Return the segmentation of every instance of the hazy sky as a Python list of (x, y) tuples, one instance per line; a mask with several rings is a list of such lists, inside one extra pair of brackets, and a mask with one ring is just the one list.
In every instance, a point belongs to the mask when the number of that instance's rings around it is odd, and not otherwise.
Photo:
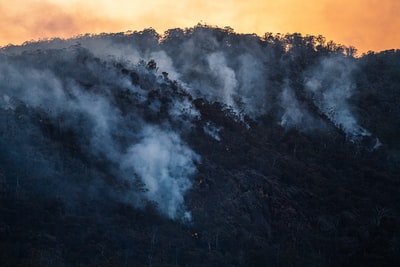
[(11, 43), (18, 44), (27, 40), (54, 37), (70, 37), (84, 33), (118, 32), (130, 30), (140, 30), (153, 26), (160, 34), (169, 28), (184, 27), (191, 27), (201, 22), (222, 27), (230, 26), (238, 32), (255, 33), (261, 35), (266, 32), (280, 33), (297, 32), (304, 34), (323, 35), (329, 40), (331, 39), (338, 43), (356, 46), (361, 53), (370, 50), (377, 51), (394, 48), (400, 48), (400, 0), (265, 0), (194, 0), (190, 1), (156, 0), (88, 0), (84, 1), (74, 0), (0, 0), (0, 46)]

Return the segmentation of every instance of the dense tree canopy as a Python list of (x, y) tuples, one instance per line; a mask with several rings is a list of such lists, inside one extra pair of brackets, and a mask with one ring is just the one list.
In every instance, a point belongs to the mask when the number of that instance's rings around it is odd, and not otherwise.
[(303, 36), (299, 34), (237, 34), (231, 29), (198, 25), (188, 29), (171, 29), (161, 35), (152, 29), (136, 32), (82, 36), (67, 40), (56, 39), (1, 48), (0, 55), (0, 261), (0, 266), (397, 266), (400, 262), (400, 138), (400, 50), (394, 50), (357, 55), (355, 48), (339, 45), (320, 36)]

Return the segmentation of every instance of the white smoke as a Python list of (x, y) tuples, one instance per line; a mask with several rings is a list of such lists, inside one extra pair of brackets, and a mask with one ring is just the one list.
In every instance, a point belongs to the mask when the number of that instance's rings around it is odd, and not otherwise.
[(305, 82), (305, 87), (311, 95), (314, 102), (321, 112), (325, 114), (334, 124), (345, 132), (349, 139), (353, 141), (362, 136), (367, 136), (371, 135), (368, 131), (359, 125), (356, 118), (352, 112), (348, 102), (353, 93), (355, 86), (352, 77), (352, 72), (355, 70), (356, 66), (350, 59), (339, 56), (324, 58), (320, 62), (307, 76)]
[[(200, 157), (183, 141), (183, 137), (200, 118), (200, 113), (195, 107), (191, 98), (202, 98), (211, 103), (220, 102), (232, 119), (244, 121), (243, 113), (254, 120), (269, 112), (284, 128), (315, 129), (323, 124), (313, 118), (311, 109), (296, 97), (303, 94), (303, 84), (306, 92), (303, 96), (306, 101), (312, 101), (318, 109), (353, 141), (370, 133), (359, 125), (349, 103), (355, 87), (352, 74), (356, 68), (355, 60), (341, 56), (325, 57), (305, 73), (286, 73), (290, 60), (283, 57), (270, 46), (260, 44), (260, 39), (254, 36), (237, 35), (200, 27), (171, 39), (162, 39), (152, 30), (127, 35), (121, 34), (78, 37), (74, 39), (32, 43), (24, 46), (0, 49), (0, 108), (12, 112), (22, 105), (42, 112), (61, 128), (71, 129), (78, 137), (83, 152), (106, 161), (111, 166), (109, 171), (121, 181), (139, 181), (145, 192), (135, 189), (120, 198), (132, 200), (134, 206), (143, 206), (146, 201), (154, 202), (161, 213), (173, 219), (188, 218), (190, 213), (185, 209), (184, 196), (191, 186), (190, 178), (196, 171), (195, 163)], [(222, 127), (207, 122), (202, 130), (217, 141), (222, 141), (219, 133)], [(145, 63), (151, 59), (155, 60), (158, 68), (148, 70)]]
[(221, 141), (221, 136), (220, 138), (219, 132), (220, 132), (222, 128), (220, 127), (218, 127), (213, 124), (209, 122), (207, 122), (203, 127), (203, 131), (208, 135), (217, 141)]
[(227, 66), (226, 59), (222, 53), (214, 53), (207, 56), (207, 61), (212, 74), (215, 78), (217, 82), (217, 86), (214, 90), (213, 95), (214, 99), (218, 101), (226, 104), (236, 109), (236, 105), (234, 101), (234, 96), (237, 89), (237, 82), (235, 73), (232, 69)]
[(290, 128), (300, 126), (303, 120), (305, 115), (303, 110), (300, 108), (300, 104), (296, 98), (295, 97), (293, 92), (289, 87), (285, 87), (281, 95), (281, 104), (284, 109), (284, 113), (281, 118), (280, 122), (281, 126)]
[(156, 126), (146, 126), (140, 134), (141, 138), (139, 143), (132, 145), (124, 156), (122, 163), (124, 170), (132, 172), (139, 176), (144, 185), (145, 192), (143, 194), (146, 198), (156, 203), (160, 212), (174, 219), (179, 216), (184, 216), (184, 194), (190, 188), (192, 184), (189, 177), (196, 172), (195, 161), (199, 159), (198, 155), (185, 145), (176, 133), (163, 130)]
[(239, 68), (238, 66), (237, 74), (239, 85), (237, 96), (242, 101), (244, 106), (243, 108), (247, 115), (254, 119), (258, 116), (263, 114), (266, 110), (267, 102), (266, 93), (267, 85), (266, 87), (267, 82), (265, 70), (260, 61), (252, 55), (248, 53), (242, 55), (238, 57)]
[[(112, 167), (109, 171), (112, 175), (116, 175), (120, 181), (133, 181), (138, 177), (146, 192), (142, 193), (137, 187), (117, 198), (133, 200), (132, 205), (141, 206), (145, 201), (155, 202), (160, 213), (172, 219), (189, 219), (191, 213), (185, 210), (184, 195), (191, 186), (190, 177), (196, 173), (195, 162), (199, 160), (199, 156), (189, 148), (187, 144), (181, 140), (180, 133), (185, 124), (189, 125), (199, 114), (187, 98), (183, 97), (172, 101), (168, 110), (181, 127), (174, 130), (168, 121), (160, 122), (167, 130), (154, 126), (146, 121), (140, 107), (148, 97), (149, 87), (163, 85), (156, 83), (158, 77), (139, 66), (134, 70), (140, 72), (150, 80), (143, 89), (131, 83), (128, 77), (121, 74), (113, 65), (114, 59), (110, 62), (97, 60), (87, 51), (75, 47), (63, 50), (53, 51), (52, 58), (45, 58), (46, 66), (39, 64), (45, 55), (33, 54), (29, 57), (22, 54), (14, 58), (10, 56), (0, 62), (1, 108), (5, 110), (13, 110), (22, 105), (46, 114), (59, 127), (72, 130), (77, 135), (82, 152), (108, 162)], [(117, 90), (131, 92), (131, 104), (122, 113), (113, 96)], [(35, 142), (36, 135), (25, 142)], [(78, 61), (84, 58), (84, 63)], [(132, 182), (131, 186), (138, 186)], [(93, 187), (86, 189), (92, 191)]]
[[(260, 38), (254, 35), (237, 35), (217, 29), (200, 26), (187, 30), (173, 30), (168, 32), (172, 35), (161, 37), (152, 29), (126, 34), (122, 33), (96, 36), (85, 36), (63, 41), (57, 40), (47, 42), (30, 44), (24, 47), (12, 47), (8, 49), (14, 53), (21, 53), (25, 49), (32, 51), (39, 49), (61, 49), (74, 44), (87, 49), (97, 57), (103, 60), (111, 58), (132, 67), (142, 59), (146, 61), (154, 59), (160, 71), (167, 72), (169, 79), (178, 80), (180, 84), (185, 85), (189, 93), (196, 98), (203, 98), (211, 102), (219, 102), (225, 104), (229, 110), (242, 119), (244, 114), (255, 120), (260, 116), (270, 112), (277, 103), (285, 110), (285, 114), (276, 114), (279, 120), (283, 120), (282, 126), (302, 128), (299, 123), (303, 123), (308, 109), (292, 103), (289, 98), (294, 99), (287, 89), (287, 83), (281, 81), (293, 79), (283, 72), (289, 68), (290, 61), (281, 57), (271, 45), (261, 45)], [(343, 56), (330, 56), (324, 58), (305, 73), (304, 87), (322, 113), (345, 132), (351, 140), (358, 136), (369, 135), (368, 131), (359, 126), (348, 102), (354, 90), (354, 83), (352, 79), (353, 72), (356, 68), (356, 63), (352, 60)], [(159, 110), (161, 104), (156, 101), (151, 103), (152, 110)], [(277, 76), (271, 80), (271, 75)], [(124, 86), (128, 87), (126, 80)], [(299, 111), (299, 115), (294, 114)]]
[(165, 51), (160, 50), (160, 51), (151, 52), (149, 57), (148, 60), (155, 59), (156, 59), (157, 65), (159, 69), (167, 73), (168, 73), (168, 78), (172, 80), (179, 80), (180, 76), (180, 75), (175, 69), (173, 65), (173, 60), (167, 55)]

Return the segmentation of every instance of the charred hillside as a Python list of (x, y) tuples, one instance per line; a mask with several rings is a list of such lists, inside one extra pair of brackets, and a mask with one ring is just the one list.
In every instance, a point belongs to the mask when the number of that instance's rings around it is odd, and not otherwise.
[(400, 262), (400, 141), (398, 134), (400, 127), (400, 52), (396, 50), (365, 54), (355, 58), (355, 49), (328, 42), (321, 36), (302, 36), (298, 34), (254, 36), (235, 33), (232, 29), (199, 25), (189, 29), (171, 29), (161, 36), (151, 29), (138, 32), (81, 36), (66, 40), (55, 39), (1, 48), (0, 54), (0, 266), (397, 266)]

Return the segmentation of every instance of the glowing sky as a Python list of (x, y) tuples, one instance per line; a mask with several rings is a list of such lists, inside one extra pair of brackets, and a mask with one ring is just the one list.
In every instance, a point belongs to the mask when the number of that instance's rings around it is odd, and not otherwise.
[(297, 32), (304, 34), (323, 35), (329, 40), (331, 39), (338, 43), (356, 46), (361, 53), (370, 50), (377, 51), (394, 48), (400, 48), (400, 0), (236, 0), (194, 0), (190, 1), (164, 0), (91, 0), (82, 1), (76, 0), (0, 0), (0, 46), (11, 43), (18, 44), (28, 40), (53, 37), (70, 37), (84, 33), (118, 32), (130, 30), (140, 30), (153, 26), (160, 34), (169, 28), (184, 27), (191, 27), (201, 22), (222, 27), (230, 26), (238, 32), (262, 34), (266, 32), (280, 33)]

